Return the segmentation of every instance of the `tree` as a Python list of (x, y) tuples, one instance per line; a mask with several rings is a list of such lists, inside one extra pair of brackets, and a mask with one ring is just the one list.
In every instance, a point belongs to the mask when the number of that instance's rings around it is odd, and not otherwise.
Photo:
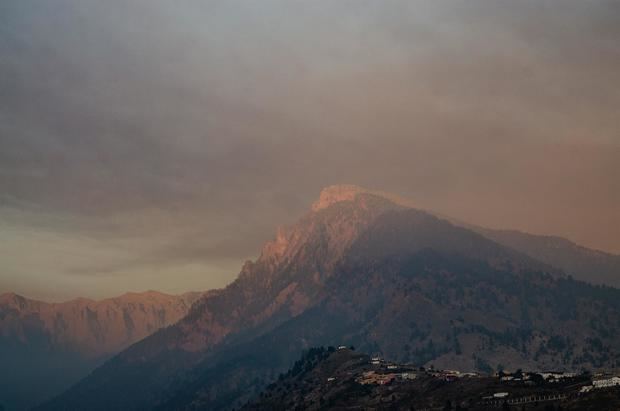
[(530, 379), (538, 386), (544, 385), (545, 381), (541, 374), (536, 373), (532, 374), (531, 373)]

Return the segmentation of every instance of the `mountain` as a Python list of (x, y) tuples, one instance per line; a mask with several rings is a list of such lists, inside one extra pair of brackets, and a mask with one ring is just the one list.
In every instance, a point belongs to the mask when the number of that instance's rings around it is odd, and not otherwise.
[(535, 235), (513, 230), (499, 230), (474, 227), (473, 229), (491, 240), (512, 248), (541, 261), (561, 269), (570, 275), (577, 279), (595, 284), (606, 285), (620, 289), (620, 256), (597, 250), (592, 250), (574, 243), (569, 240), (560, 237)]
[(406, 207), (382, 196), (351, 185), (325, 188), (311, 210), (293, 226), (279, 230), (275, 240), (266, 244), (256, 262), (246, 262), (237, 279), (224, 289), (197, 302), (182, 320), (129, 347), (56, 399), (39, 408), (45, 410), (159, 409), (164, 410), (229, 409), (247, 402), (311, 346), (353, 344), (367, 352), (380, 353), (390, 359), (437, 366), (486, 371), (500, 367), (581, 369), (614, 367), (620, 358), (620, 290), (592, 286), (566, 276), (563, 271), (464, 227), (460, 227), (421, 210)]
[(111, 356), (161, 328), (173, 324), (186, 314), (193, 303), (200, 297), (202, 293), (189, 293), (177, 296), (150, 291), (143, 293), (129, 293), (119, 297), (96, 301), (81, 298), (62, 303), (49, 303), (33, 300), (11, 293), (0, 295), (0, 364), (11, 372), (3, 372), (0, 378), (0, 404), (4, 404), (9, 410), (25, 408), (61, 392)]
[[(538, 235), (510, 229), (491, 229), (471, 224), (428, 210), (427, 212), (441, 219), (445, 219), (453, 224), (476, 232), (500, 244), (513, 249), (544, 263), (562, 270), (576, 279), (594, 284), (620, 288), (620, 255), (588, 248), (561, 237), (546, 235)], [(363, 190), (368, 193), (383, 197), (405, 208), (412, 208), (412, 202), (395, 194), (374, 190)]]

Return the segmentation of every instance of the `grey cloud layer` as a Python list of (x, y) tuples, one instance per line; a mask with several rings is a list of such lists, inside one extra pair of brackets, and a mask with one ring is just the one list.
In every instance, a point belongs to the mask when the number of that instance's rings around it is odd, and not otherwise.
[[(256, 255), (260, 243), (271, 235), (274, 225), (290, 222), (306, 208), (324, 184), (351, 182), (412, 197), (418, 204), (476, 223), (563, 235), (591, 246), (619, 252), (620, 248), (620, 94), (620, 3), (613, 1), (476, 1), (472, 2), (350, 1), (107, 1), (61, 0), (47, 3), (26, 0), (0, 4), (0, 219), (26, 230), (40, 229), (90, 237), (114, 247), (115, 237), (131, 242), (132, 253), (85, 265), (81, 261), (57, 273), (50, 282), (75, 272), (132, 276), (127, 266), (161, 264), (175, 271), (175, 264), (242, 260)], [(216, 272), (207, 270), (200, 286), (221, 285), (237, 273), (217, 274), (218, 282), (207, 281)], [(167, 289), (172, 281), (163, 273), (148, 288)], [(16, 273), (0, 279), (0, 288), (16, 285)], [(194, 276), (186, 282), (186, 289), (196, 288)]]

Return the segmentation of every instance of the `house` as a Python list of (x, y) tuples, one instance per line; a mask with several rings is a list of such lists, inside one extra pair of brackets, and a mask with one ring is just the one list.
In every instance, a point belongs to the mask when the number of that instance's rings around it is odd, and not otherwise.
[(439, 377), (446, 381), (451, 382), (461, 378), (461, 374), (460, 371), (454, 370), (442, 370), (441, 372), (440, 370), (438, 377)]
[(326, 380), (329, 382), (335, 381), (336, 378), (334, 377), (330, 377)]
[(347, 346), (341, 345), (339, 347), (338, 345), (338, 350), (343, 350), (348, 348)]
[(390, 384), (398, 375), (392, 373), (386, 374), (380, 374), (373, 371), (370, 371), (363, 373), (364, 374), (355, 381), (363, 385), (373, 384), (384, 385)]
[(617, 386), (620, 386), (620, 377), (616, 376), (613, 376), (615, 377), (605, 379), (595, 380), (594, 379), (593, 384), (594, 388), (605, 388)]
[(544, 372), (540, 373), (544, 380), (552, 382), (557, 381), (568, 378), (572, 378), (576, 376), (576, 374), (574, 373), (565, 372), (551, 371), (546, 371), (548, 372)]
[(396, 374), (391, 373), (389, 374), (383, 374), (383, 377), (378, 381), (379, 385), (386, 385), (392, 383), (396, 377)]
[(507, 392), (498, 392), (500, 393), (495, 393), (493, 394), (493, 398), (505, 398), (509, 396), (509, 393)]
[(417, 375), (414, 373), (408, 372), (404, 372), (400, 374), (401, 379), (408, 380), (412, 380), (417, 378)]

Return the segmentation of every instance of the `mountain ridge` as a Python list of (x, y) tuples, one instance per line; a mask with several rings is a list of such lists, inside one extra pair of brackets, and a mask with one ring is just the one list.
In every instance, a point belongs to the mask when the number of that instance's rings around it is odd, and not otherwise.
[(589, 248), (562, 237), (550, 235), (539, 235), (511, 229), (490, 229), (472, 226), (473, 230), (492, 240), (511, 248), (518, 250), (534, 258), (561, 269), (568, 274), (578, 279), (599, 285), (605, 285), (620, 288), (620, 255)]
[[(38, 316), (41, 332), (49, 332), (51, 345), (65, 344), (72, 345), (86, 355), (97, 357), (112, 354), (149, 334), (157, 329), (171, 324), (182, 318), (189, 309), (204, 293), (191, 292), (178, 295), (167, 294), (155, 291), (147, 291), (142, 293), (130, 292), (119, 296), (96, 300), (84, 298), (77, 298), (62, 302), (47, 302), (28, 298), (18, 294), (9, 292), (0, 295), (0, 308), (4, 310), (0, 323), (0, 330), (5, 338), (10, 337), (10, 331), (17, 325), (15, 321), (22, 317)], [(104, 339), (92, 335), (94, 329), (85, 325), (85, 312), (91, 313), (91, 318), (101, 322), (99, 326), (105, 329)], [(123, 324), (114, 324), (121, 320)], [(60, 322), (64, 327), (58, 328)], [(144, 318), (138, 319), (139, 314)], [(133, 326), (129, 327), (130, 322)]]
[(554, 267), (561, 269), (567, 274), (584, 281), (599, 285), (604, 285), (620, 288), (620, 255), (609, 251), (595, 249), (563, 237), (550, 234), (536, 234), (514, 228), (489, 228), (465, 222), (447, 215), (423, 208), (418, 208), (414, 201), (395, 194), (379, 190), (370, 189), (350, 184), (342, 184), (329, 186), (323, 189), (317, 200), (313, 204), (312, 208), (320, 208), (335, 202), (352, 198), (359, 194), (370, 194), (382, 197), (401, 207), (417, 209), (452, 223), (457, 226), (472, 230), (492, 240)]

